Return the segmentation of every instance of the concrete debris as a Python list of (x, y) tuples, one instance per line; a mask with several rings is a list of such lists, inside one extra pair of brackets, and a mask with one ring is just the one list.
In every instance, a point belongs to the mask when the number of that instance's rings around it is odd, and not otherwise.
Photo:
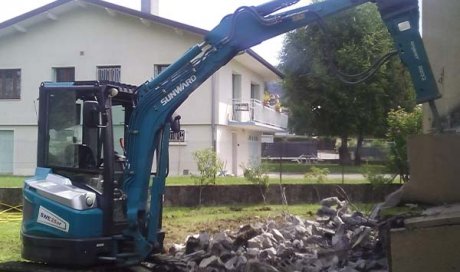
[(173, 244), (169, 249), (168, 253), (171, 255), (174, 255), (180, 251), (181, 251), (185, 250), (185, 246), (180, 244)]
[(327, 271), (341, 272), (388, 271), (387, 260), (378, 237), (378, 222), (358, 212), (351, 212), (348, 207), (348, 203), (335, 197), (323, 199), (319, 204), (323, 205), (318, 209), (316, 220), (305, 220), (300, 217), (288, 215), (282, 220), (269, 220), (265, 223), (260, 223), (242, 226), (237, 232), (225, 231), (211, 235), (205, 232), (194, 235), (188, 237), (185, 245), (172, 245), (169, 254), (186, 262), (188, 271), (232, 271), (251, 272), (268, 271), (273, 272), (302, 271), (323, 272)]
[(323, 206), (330, 207), (335, 206), (339, 206), (337, 205), (343, 206), (343, 205), (345, 202), (340, 201), (339, 198), (335, 197), (330, 197), (328, 198), (323, 199), (320, 201), (320, 205)]
[(199, 265), (199, 268), (205, 268), (213, 264), (217, 264), (218, 262), (219, 257), (212, 255), (212, 256), (202, 259)]

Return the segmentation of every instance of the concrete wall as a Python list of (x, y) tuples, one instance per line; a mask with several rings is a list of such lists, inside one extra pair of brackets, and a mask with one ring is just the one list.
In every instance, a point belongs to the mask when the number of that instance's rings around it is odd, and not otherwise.
[(14, 206), (13, 207), (17, 206), (22, 205), (22, 189), (20, 188), (0, 188), (0, 203), (3, 205), (0, 205), (0, 210), (2, 210), (6, 209), (10, 206)]
[[(203, 205), (241, 205), (262, 203), (263, 201), (258, 187), (253, 185), (236, 185), (232, 186), (208, 186), (203, 189), (202, 201)], [(324, 198), (332, 196), (337, 196), (342, 199), (344, 198), (338, 193), (338, 185), (319, 185), (284, 185), (285, 193), (288, 204), (317, 203)], [(346, 193), (350, 200), (356, 203), (374, 203), (383, 201), (388, 194), (398, 189), (401, 185), (389, 185), (374, 187), (369, 184), (346, 184), (340, 186)], [(198, 205), (199, 186), (166, 186), (164, 202), (166, 206), (194, 206)], [(11, 205), (20, 205), (22, 202), (21, 188), (0, 188), (0, 203), (5, 203)], [(282, 204), (281, 199), (280, 188), (277, 184), (269, 187), (266, 197), (269, 204)]]
[[(444, 0), (422, 0), (422, 31), (423, 39), (430, 61), (434, 75), (438, 82), (439, 89), (443, 97), (436, 102), (441, 116), (443, 117), (445, 126), (455, 131), (460, 131), (460, 93), (459, 89), (460, 83), (460, 66), (458, 65), (460, 58), (460, 1)], [(424, 130), (428, 132), (431, 127), (431, 117), (429, 109), (425, 105), (424, 112)]]
[[(264, 203), (258, 187), (253, 185), (236, 185), (234, 186), (209, 186), (204, 188), (202, 194), (202, 200), (204, 205), (238, 205)], [(327, 197), (336, 196), (343, 199), (337, 192), (337, 185), (284, 185), (285, 193), (288, 204), (313, 203), (317, 203), (322, 199)], [(346, 193), (351, 201), (355, 203), (376, 203), (384, 200), (385, 196), (399, 188), (399, 185), (387, 185), (376, 188), (368, 184), (361, 184), (353, 185), (348, 184), (340, 186)], [(172, 206), (194, 206), (198, 205), (199, 188), (196, 186), (166, 186), (165, 205)], [(280, 189), (279, 185), (271, 185), (266, 195), (267, 203), (272, 204), (282, 204)]]

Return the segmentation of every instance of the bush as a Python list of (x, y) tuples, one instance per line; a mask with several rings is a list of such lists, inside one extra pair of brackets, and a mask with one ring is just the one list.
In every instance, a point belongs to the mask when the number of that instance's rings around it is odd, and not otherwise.
[(202, 191), (205, 186), (211, 185), (216, 183), (216, 178), (217, 174), (223, 167), (223, 163), (217, 156), (216, 152), (211, 149), (205, 149), (203, 150), (199, 150), (193, 153), (193, 156), (197, 163), (197, 167), (200, 175), (192, 175), (192, 178), (195, 179), (195, 184), (199, 185), (199, 204), (201, 207), (201, 199)]
[(386, 184), (391, 184), (395, 178), (395, 174), (390, 177), (384, 174), (378, 169), (374, 168), (375, 167), (364, 166), (363, 172), (363, 176), (368, 180), (371, 185), (376, 186)]
[(399, 109), (389, 112), (387, 119), (388, 124), (387, 139), (391, 142), (390, 149), (390, 153), (388, 166), (391, 171), (400, 175), (401, 179), (405, 182), (409, 181), (409, 165), (407, 155), (407, 139), (409, 135), (417, 135), (422, 133), (422, 109), (417, 106), (413, 112), (407, 112), (403, 109)]
[(321, 168), (313, 166), (312, 166), (309, 171), (310, 172), (305, 173), (304, 178), (306, 180), (310, 182), (323, 183), (325, 183), (327, 180), (327, 176), (330, 172), (328, 168)]
[(262, 164), (257, 164), (253, 163), (248, 167), (242, 165), (243, 170), (243, 174), (246, 180), (247, 180), (254, 184), (258, 185), (264, 203), (266, 203), (266, 199), (265, 195), (268, 190), (269, 186), (269, 182), (268, 169)]

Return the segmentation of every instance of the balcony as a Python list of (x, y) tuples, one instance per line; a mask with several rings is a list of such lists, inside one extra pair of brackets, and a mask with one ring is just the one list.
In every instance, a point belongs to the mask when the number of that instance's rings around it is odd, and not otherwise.
[(278, 112), (273, 106), (264, 106), (260, 100), (254, 99), (247, 100), (233, 99), (232, 102), (228, 121), (230, 126), (244, 127), (248, 129), (269, 132), (276, 132), (287, 130), (288, 118), (287, 114)]

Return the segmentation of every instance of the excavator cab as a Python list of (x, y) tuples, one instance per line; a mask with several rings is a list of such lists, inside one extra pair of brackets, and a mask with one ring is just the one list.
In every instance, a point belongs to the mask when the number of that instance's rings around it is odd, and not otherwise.
[(92, 82), (44, 83), (40, 86), (39, 109), (37, 168), (35, 176), (25, 181), (24, 194), (24, 208), (22, 234), (23, 246), (22, 252), (23, 258), (34, 261), (55, 264), (65, 264), (88, 265), (113, 257), (118, 245), (111, 236), (126, 227), (126, 197), (121, 188), (123, 181), (123, 171), (125, 164), (123, 148), (118, 144), (118, 139), (124, 138), (127, 131), (127, 124), (134, 105), (133, 101), (135, 86), (116, 83), (90, 81)]

